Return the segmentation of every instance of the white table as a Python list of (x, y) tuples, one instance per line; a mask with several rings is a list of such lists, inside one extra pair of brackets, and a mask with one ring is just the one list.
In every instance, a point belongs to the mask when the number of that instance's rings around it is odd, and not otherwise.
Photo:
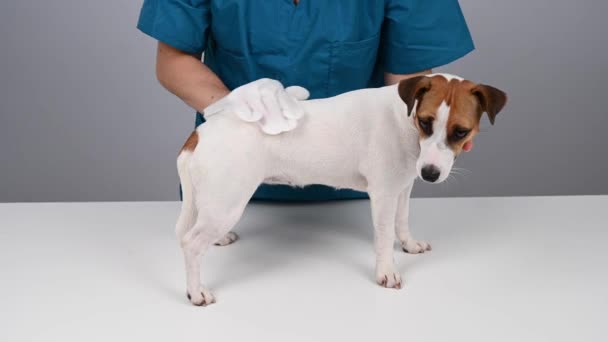
[(396, 261), (406, 283), (403, 290), (380, 289), (374, 282), (371, 220), (367, 200), (306, 205), (252, 204), (236, 229), (242, 239), (227, 247), (215, 247), (203, 259), (203, 280), (214, 292), (219, 302), (208, 307), (193, 307), (186, 299), (182, 258), (172, 231), (179, 207), (177, 202), (0, 204), (0, 341), (347, 341), (607, 341), (608, 308), (608, 196), (587, 197), (481, 198), (455, 199), (415, 199), (412, 205), (412, 228), (417, 238), (431, 241), (434, 251), (421, 255), (396, 254)]

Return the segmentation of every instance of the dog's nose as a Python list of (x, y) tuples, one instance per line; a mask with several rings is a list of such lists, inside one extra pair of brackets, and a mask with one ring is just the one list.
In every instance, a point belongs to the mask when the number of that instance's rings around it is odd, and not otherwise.
[(425, 165), (421, 170), (421, 176), (425, 181), (430, 182), (434, 182), (439, 178), (440, 174), (440, 172), (438, 168), (433, 165)]

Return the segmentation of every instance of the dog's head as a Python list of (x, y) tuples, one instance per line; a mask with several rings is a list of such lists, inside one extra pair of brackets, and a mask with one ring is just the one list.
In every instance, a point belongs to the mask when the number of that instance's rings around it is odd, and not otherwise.
[(443, 74), (436, 74), (425, 76), (418, 76), (401, 81), (398, 86), (399, 95), (407, 106), (407, 116), (414, 115), (414, 122), (419, 132), (420, 153), (416, 165), (418, 175), (427, 182), (436, 183), (444, 181), (449, 175), (455, 159), (463, 150), (468, 151), (472, 146), (472, 140), (479, 130), (479, 124), (482, 113), (486, 112), (492, 125), (495, 121), (495, 117), (505, 105), (507, 98), (503, 91), (487, 85), (474, 83), (455, 76)]

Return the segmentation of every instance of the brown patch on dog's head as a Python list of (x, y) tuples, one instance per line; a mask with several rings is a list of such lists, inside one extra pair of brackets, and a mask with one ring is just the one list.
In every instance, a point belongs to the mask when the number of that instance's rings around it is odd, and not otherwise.
[(401, 99), (403, 100), (407, 107), (407, 111), (408, 117), (411, 113), (414, 105), (417, 99), (419, 104), (422, 97), (431, 87), (431, 78), (424, 76), (418, 76), (406, 79), (399, 82), (398, 87), (398, 92)]
[[(506, 94), (497, 88), (456, 78), (448, 79), (440, 74), (432, 76), (418, 76), (401, 81), (398, 86), (398, 93), (407, 106), (407, 115), (411, 115), (416, 104), (416, 117), (414, 121), (420, 133), (420, 139), (428, 138), (434, 134), (436, 130), (446, 129), (446, 142), (457, 156), (460, 153), (465, 143), (472, 140), (479, 130), (479, 124), (482, 113), (486, 112), (492, 124), (494, 124), (496, 115), (501, 111), (507, 100)], [(435, 123), (440, 105), (445, 102), (449, 109), (447, 124), (443, 127), (436, 127)]]
[(198, 143), (198, 134), (196, 130), (191, 133), (191, 134), (188, 138), (180, 151), (180, 152), (185, 151), (193, 151), (196, 147)]

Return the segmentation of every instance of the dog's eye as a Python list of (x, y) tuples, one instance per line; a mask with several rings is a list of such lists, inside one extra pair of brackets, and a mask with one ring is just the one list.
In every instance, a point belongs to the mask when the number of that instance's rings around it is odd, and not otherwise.
[(418, 120), (419, 124), (420, 127), (425, 134), (429, 136), (432, 135), (433, 132), (432, 127), (432, 120), (430, 119), (423, 119), (419, 118)]
[(453, 141), (457, 141), (462, 139), (466, 137), (470, 131), (470, 130), (458, 128), (453, 131), (452, 137), (451, 137)]

